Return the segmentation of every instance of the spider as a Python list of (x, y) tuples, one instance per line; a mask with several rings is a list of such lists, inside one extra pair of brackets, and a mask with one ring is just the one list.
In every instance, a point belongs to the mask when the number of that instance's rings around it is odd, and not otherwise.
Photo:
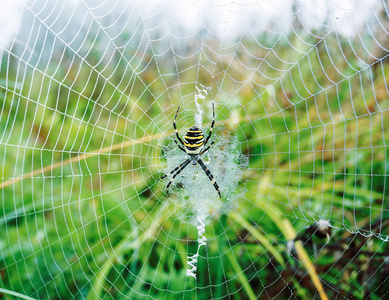
[(173, 174), (173, 176), (167, 185), (166, 190), (169, 196), (169, 188), (173, 181), (175, 177), (181, 173), (186, 166), (191, 162), (193, 166), (199, 164), (211, 182), (218, 193), (218, 194), (221, 199), (221, 194), (218, 185), (209, 169), (205, 165), (203, 161), (200, 156), (207, 152), (214, 143), (215, 141), (214, 139), (209, 146), (205, 147), (207, 144), (211, 136), (215, 121), (215, 113), (214, 104), (212, 104), (213, 110), (213, 118), (208, 136), (204, 142), (204, 134), (201, 129), (196, 126), (195, 125), (188, 129), (184, 138), (184, 142), (181, 138), (178, 133), (176, 125), (176, 120), (180, 107), (178, 107), (173, 123), (177, 140), (175, 138), (174, 141), (177, 145), (179, 149), (189, 155), (187, 159), (170, 172), (162, 176), (158, 181), (163, 179)]

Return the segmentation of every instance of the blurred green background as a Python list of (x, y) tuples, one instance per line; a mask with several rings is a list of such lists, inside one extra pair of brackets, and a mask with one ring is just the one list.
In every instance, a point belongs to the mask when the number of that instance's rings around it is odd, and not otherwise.
[[(389, 290), (388, 199), (388, 148), (389, 69), (381, 35), (364, 30), (354, 37), (346, 37), (321, 29), (308, 33), (297, 23), (291, 23), (294, 30), (276, 39), (270, 32), (224, 41), (223, 47), (210, 36), (200, 32), (185, 49), (167, 43), (165, 38), (130, 44), (123, 49), (107, 38), (107, 32), (90, 30), (82, 49), (68, 43), (36, 13), (31, 18), (48, 27), (36, 36), (41, 50), (32, 49), (30, 53), (17, 43), (2, 49), (0, 75), (0, 165), (2, 182), (0, 186), (0, 298), (15, 299), (11, 291), (41, 299), (226, 299), (301, 299), (324, 298), (384, 299)], [(162, 173), (161, 144), (173, 134), (172, 124), (178, 104), (183, 108), (177, 120), (182, 133), (192, 125), (196, 111), (194, 98), (198, 84), (210, 87), (210, 93), (204, 101), (204, 129), (210, 125), (212, 101), (216, 104), (216, 131), (238, 138), (241, 152), (250, 160), (240, 186), (244, 193), (236, 210), (225, 216), (211, 211), (206, 230), (207, 246), (200, 248), (196, 279), (186, 276), (187, 256), (197, 252), (197, 227), (178, 220), (175, 202), (164, 194), (165, 185), (157, 182)], [(321, 219), (329, 221), (332, 227), (321, 236), (316, 224)], [(384, 9), (381, 20), (388, 19)]]

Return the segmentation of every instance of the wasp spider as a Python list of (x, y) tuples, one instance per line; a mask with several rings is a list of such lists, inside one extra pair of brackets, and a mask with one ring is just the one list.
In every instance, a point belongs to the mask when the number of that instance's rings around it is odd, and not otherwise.
[(179, 148), (179, 149), (189, 155), (189, 158), (184, 161), (174, 169), (170, 172), (162, 176), (159, 180), (163, 179), (173, 174), (173, 176), (167, 185), (166, 190), (169, 195), (169, 188), (173, 181), (176, 176), (181, 173), (184, 168), (191, 162), (193, 166), (199, 164), (211, 182), (218, 193), (219, 197), (221, 198), (219, 187), (209, 169), (205, 165), (203, 161), (200, 156), (207, 152), (213, 144), (214, 144), (215, 140), (212, 141), (208, 147), (207, 144), (211, 136), (215, 121), (215, 111), (214, 104), (212, 104), (213, 108), (213, 118), (208, 136), (204, 142), (204, 134), (201, 129), (196, 126), (193, 126), (187, 130), (183, 141), (178, 133), (176, 125), (176, 120), (180, 107), (178, 107), (173, 123), (173, 125), (177, 139), (173, 139)]

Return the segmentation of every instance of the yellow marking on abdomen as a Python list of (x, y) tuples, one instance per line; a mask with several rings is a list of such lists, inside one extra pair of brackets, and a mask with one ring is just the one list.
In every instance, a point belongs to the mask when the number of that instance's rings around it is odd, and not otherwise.
[(203, 143), (204, 142), (193, 144), (191, 144), (184, 142), (184, 145), (187, 147), (198, 147), (202, 145)]
[(186, 139), (201, 139), (205, 136), (200, 135), (202, 136), (191, 137), (189, 136), (185, 136)]

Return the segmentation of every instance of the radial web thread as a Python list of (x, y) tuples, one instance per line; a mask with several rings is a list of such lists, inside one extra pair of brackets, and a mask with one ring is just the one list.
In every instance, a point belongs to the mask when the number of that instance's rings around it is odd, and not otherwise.
[[(35, 299), (246, 299), (386, 299), (389, 294), (389, 158), (389, 8), (386, 0), (291, 1), (283, 0), (192, 1), (70, 0), (3, 1), (0, 14), (0, 297), (29, 297)], [(175, 145), (173, 122), (178, 106), (177, 127), (181, 138), (193, 124), (209, 135), (215, 105), (215, 125), (209, 143), (216, 141), (202, 159), (220, 188), (222, 200), (199, 165), (189, 165), (172, 181), (170, 197), (166, 195), (166, 181), (157, 179), (181, 164), (189, 156)]]

